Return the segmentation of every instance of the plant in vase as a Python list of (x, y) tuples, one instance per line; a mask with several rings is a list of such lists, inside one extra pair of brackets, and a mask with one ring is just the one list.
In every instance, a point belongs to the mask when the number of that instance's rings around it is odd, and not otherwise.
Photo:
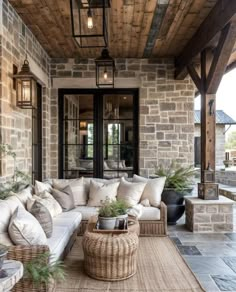
[(183, 214), (185, 210), (184, 201), (184, 195), (190, 195), (192, 191), (193, 187), (194, 180), (193, 180), (196, 172), (193, 166), (189, 166), (185, 167), (180, 165), (173, 161), (169, 166), (165, 166), (161, 165), (156, 169), (155, 174), (158, 176), (165, 176), (166, 178), (164, 189), (162, 193), (162, 200), (167, 206), (167, 220), (169, 225), (175, 225), (177, 220), (179, 220)]
[(102, 229), (106, 229), (111, 230), (116, 228), (119, 221), (124, 220), (128, 221), (127, 220), (128, 215), (127, 214), (128, 205), (123, 201), (119, 200), (115, 201), (116, 200), (111, 200), (107, 197), (105, 201), (102, 202), (102, 206), (99, 209), (98, 216), (99, 228)]
[(24, 278), (25, 278), (30, 281), (29, 282), (29, 286), (31, 285), (34, 287), (38, 288), (40, 292), (44, 287), (48, 287), (54, 281), (60, 281), (65, 279), (65, 275), (64, 266), (62, 262), (57, 260), (57, 261), (52, 262), (48, 263), (48, 260), (50, 256), (50, 252), (47, 252), (40, 255), (34, 259), (24, 264)]

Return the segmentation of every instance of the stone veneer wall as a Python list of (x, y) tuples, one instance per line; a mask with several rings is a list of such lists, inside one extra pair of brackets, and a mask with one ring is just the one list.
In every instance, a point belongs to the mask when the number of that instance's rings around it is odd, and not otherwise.
[[(140, 164), (140, 174), (146, 176), (153, 174), (157, 165), (161, 163), (170, 163), (173, 159), (182, 164), (193, 164), (194, 138), (194, 96), (195, 88), (190, 78), (179, 81), (174, 79), (174, 64), (173, 59), (116, 59), (116, 67), (115, 88), (139, 88), (140, 92), (140, 116), (139, 120), (140, 134)], [(90, 59), (52, 59), (50, 72), (52, 79), (51, 102), (51, 177), (58, 177), (58, 88), (96, 88), (95, 83), (95, 71), (94, 60)]]
[[(21, 170), (31, 173), (32, 165), (32, 135), (31, 131), (32, 123), (31, 118), (32, 114), (31, 110), (22, 109), (16, 108), (16, 95), (13, 89), (13, 81), (12, 76), (14, 63), (20, 70), (27, 53), (30, 64), (31, 71), (35, 73), (42, 84), (43, 89), (42, 104), (42, 134), (43, 138), (42, 142), (43, 152), (43, 177), (50, 177), (49, 155), (50, 121), (49, 108), (50, 104), (49, 87), (50, 82), (49, 75), (49, 63), (50, 59), (37, 40), (30, 31), (24, 24), (19, 16), (8, 2), (9, 1), (0, 0), (0, 106), (0, 130), (1, 134), (0, 139), (0, 143), (7, 143), (12, 146), (17, 155), (17, 167)], [(13, 174), (13, 161), (8, 157), (1, 160), (1, 181)]]

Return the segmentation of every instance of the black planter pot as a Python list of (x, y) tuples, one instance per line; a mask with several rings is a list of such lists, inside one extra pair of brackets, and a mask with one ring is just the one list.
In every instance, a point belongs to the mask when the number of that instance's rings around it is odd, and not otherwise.
[(168, 225), (176, 225), (176, 222), (181, 218), (185, 211), (184, 198), (185, 195), (190, 195), (192, 190), (190, 187), (189, 189), (187, 189), (182, 192), (178, 192), (173, 189), (164, 189), (162, 193), (162, 200), (167, 206), (167, 221)]

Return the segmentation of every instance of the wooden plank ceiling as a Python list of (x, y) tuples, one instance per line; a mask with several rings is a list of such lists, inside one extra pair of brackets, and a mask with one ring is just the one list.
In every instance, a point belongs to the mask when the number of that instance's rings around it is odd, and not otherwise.
[[(109, 50), (112, 57), (119, 58), (148, 58), (178, 56), (186, 44), (193, 36), (202, 22), (207, 16), (218, 0), (111, 0), (111, 7), (109, 10)], [(97, 57), (100, 53), (100, 49), (93, 48), (91, 49), (79, 48), (76, 44), (71, 35), (70, 10), (69, 0), (8, 0), (10, 2), (26, 24), (31, 30), (50, 56), (60, 58), (65, 57), (69, 58), (73, 57), (92, 58)], [(230, 62), (236, 61), (236, 46)]]

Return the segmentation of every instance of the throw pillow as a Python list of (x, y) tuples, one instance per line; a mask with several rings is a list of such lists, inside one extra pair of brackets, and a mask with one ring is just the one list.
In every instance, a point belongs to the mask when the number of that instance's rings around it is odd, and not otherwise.
[(42, 183), (44, 182), (40, 182), (36, 180), (35, 183), (35, 194), (38, 195), (38, 194), (43, 192), (46, 191), (50, 193), (52, 189), (52, 187), (48, 182)]
[(30, 211), (31, 211), (32, 205), (33, 205), (35, 201), (40, 201), (49, 211), (52, 217), (54, 217), (62, 213), (62, 209), (60, 205), (54, 198), (51, 194), (45, 191), (38, 195), (34, 195), (32, 198), (27, 201), (27, 210)]
[(122, 176), (121, 181), (118, 189), (117, 198), (124, 201), (131, 207), (138, 204), (142, 195), (146, 183), (141, 182), (137, 183), (127, 182)]
[(118, 182), (106, 184), (94, 181), (95, 180), (91, 180), (90, 183), (90, 190), (89, 195), (88, 206), (94, 207), (98, 207), (103, 205), (101, 203), (103, 200), (104, 202), (107, 197), (111, 200), (116, 200), (117, 193), (117, 189), (118, 189), (120, 183)]
[(83, 177), (82, 177), (78, 179), (68, 180), (63, 180), (57, 179), (53, 180), (53, 187), (56, 189), (60, 190), (66, 187), (66, 186), (70, 186), (74, 199), (74, 204), (77, 206), (81, 205), (85, 205), (87, 204), (89, 189), (89, 187), (85, 182)]
[(24, 189), (17, 193), (11, 191), (9, 194), (10, 196), (14, 196), (18, 198), (25, 207), (26, 204), (28, 199), (32, 197), (32, 188), (33, 187), (29, 186), (25, 188)]
[(153, 179), (149, 179), (136, 175), (133, 176), (133, 181), (138, 182), (146, 182), (146, 185), (143, 192), (141, 199), (142, 200), (148, 199), (151, 205), (151, 206), (158, 207), (160, 206), (161, 201), (161, 197), (164, 187), (166, 179), (166, 177), (161, 177)]
[(31, 214), (24, 209), (25, 208), (18, 207), (14, 212), (11, 218), (8, 229), (9, 234), (12, 241), (17, 245), (46, 245), (47, 243), (47, 239), (45, 234), (42, 228), (36, 218)]
[(65, 212), (75, 208), (75, 204), (73, 195), (70, 186), (66, 186), (66, 187), (60, 190), (54, 189), (52, 189), (52, 194), (53, 196), (60, 205), (61, 206), (63, 211)]
[(47, 238), (49, 238), (52, 236), (53, 226), (52, 216), (51, 215), (47, 208), (39, 201), (35, 201), (31, 209), (31, 213), (38, 221), (43, 229), (45, 233)]

